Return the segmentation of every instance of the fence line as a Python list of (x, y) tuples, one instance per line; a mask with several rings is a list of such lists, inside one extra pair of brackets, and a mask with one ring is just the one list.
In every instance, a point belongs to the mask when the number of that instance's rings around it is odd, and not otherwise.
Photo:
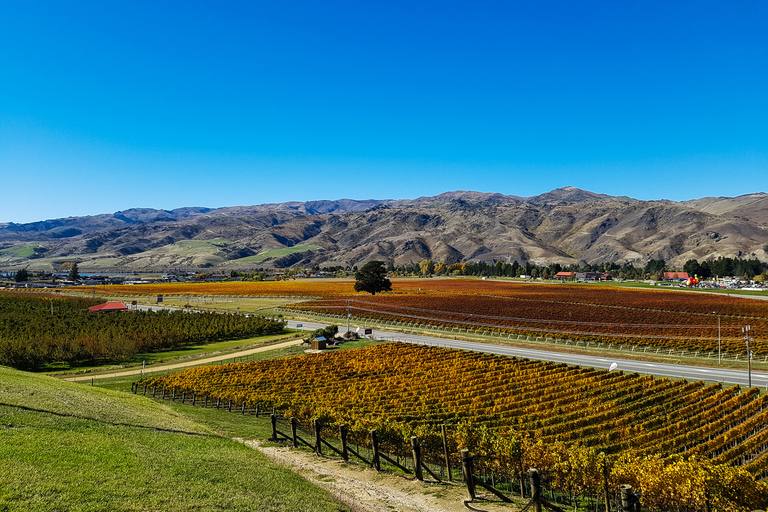
[[(142, 386), (132, 381), (130, 392), (163, 400), (167, 399), (194, 407), (212, 408), (231, 413), (269, 419), (272, 432), (270, 441), (289, 444), (296, 448), (306, 447), (322, 457), (337, 456), (346, 461), (355, 460), (379, 471), (400, 471), (422, 481), (464, 483), (472, 501), (481, 497), (477, 492), (478, 486), (502, 501), (511, 502), (510, 495), (531, 499), (523, 510), (530, 509), (542, 511), (542, 507), (554, 512), (566, 512), (559, 505), (573, 507), (574, 497), (564, 490), (544, 485), (548, 483), (547, 474), (530, 467), (528, 480), (521, 475), (517, 478), (490, 470), (489, 461), (465, 449), (460, 451), (450, 443), (445, 425), (441, 426), (441, 443), (432, 445), (426, 440), (413, 436), (407, 441), (374, 429), (367, 432), (350, 432), (347, 425), (339, 425), (337, 437), (329, 427), (316, 418), (308, 425), (281, 414), (275, 409), (268, 410), (259, 403), (235, 403), (230, 399), (226, 403), (217, 397), (199, 396), (195, 393), (175, 392), (167, 393), (165, 388)], [(637, 495), (631, 493), (631, 486), (622, 486), (618, 489), (609, 488), (604, 465), (605, 485), (602, 495), (585, 495), (578, 501), (589, 510), (612, 512), (636, 512)], [(425, 471), (432, 479), (425, 480)]]

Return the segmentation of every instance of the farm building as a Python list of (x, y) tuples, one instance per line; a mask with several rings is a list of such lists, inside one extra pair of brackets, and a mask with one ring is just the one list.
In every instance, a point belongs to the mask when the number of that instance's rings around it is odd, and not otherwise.
[(125, 311), (129, 311), (129, 308), (122, 302), (107, 302), (107, 303), (94, 306), (87, 308), (91, 312), (108, 312)]
[(321, 336), (314, 338), (311, 342), (311, 349), (314, 350), (323, 350), (327, 348), (327, 341), (325, 337)]
[(685, 280), (689, 279), (689, 276), (687, 272), (664, 272), (663, 277), (664, 280)]
[(575, 274), (575, 278), (580, 281), (603, 281), (612, 280), (612, 276), (610, 274), (603, 272), (580, 272)]

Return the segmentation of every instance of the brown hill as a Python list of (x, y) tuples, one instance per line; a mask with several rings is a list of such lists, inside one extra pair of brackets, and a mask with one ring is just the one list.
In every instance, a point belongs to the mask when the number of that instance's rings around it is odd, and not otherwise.
[(62, 261), (78, 261), (82, 269), (195, 268), (214, 266), (241, 268), (293, 266), (355, 266), (375, 258), (399, 265), (429, 258), (439, 262), (498, 261), (545, 264), (628, 262), (641, 266), (650, 259), (662, 259), (679, 266), (692, 257), (701, 261), (719, 256), (768, 259), (768, 193), (752, 194), (735, 198), (707, 198), (685, 202), (647, 201), (597, 194), (570, 186), (529, 198), (474, 192), (459, 191), (411, 200), (352, 200), (297, 202), (215, 209), (187, 208), (172, 211), (136, 209), (113, 214), (0, 226), (0, 263), (6, 270), (28, 265), (32, 268), (49, 270)]

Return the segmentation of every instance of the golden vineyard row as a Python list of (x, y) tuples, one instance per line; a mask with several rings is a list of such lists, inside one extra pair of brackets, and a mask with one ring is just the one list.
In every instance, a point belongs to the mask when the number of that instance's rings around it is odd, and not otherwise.
[[(146, 385), (173, 391), (276, 408), (304, 423), (316, 417), (331, 428), (344, 423), (362, 443), (372, 428), (406, 450), (406, 441), (414, 434), (431, 447), (440, 444), (440, 424), (448, 424), (454, 452), (465, 447), (485, 455), (484, 463), (498, 473), (518, 474), (526, 464), (554, 468), (575, 456), (583, 462), (570, 461), (570, 471), (586, 482), (595, 477), (589, 470), (606, 454), (618, 462), (613, 475), (626, 479), (631, 465), (636, 478), (645, 471), (655, 474), (675, 464), (693, 464), (691, 471), (728, 472), (723, 478), (748, 482), (746, 493), (753, 492), (768, 499), (766, 486), (753, 480), (768, 470), (768, 430), (764, 428), (768, 413), (768, 400), (754, 389), (745, 391), (678, 381), (478, 353), (397, 343), (361, 349), (256, 362), (198, 368), (145, 381)], [(634, 483), (649, 489), (651, 480)]]

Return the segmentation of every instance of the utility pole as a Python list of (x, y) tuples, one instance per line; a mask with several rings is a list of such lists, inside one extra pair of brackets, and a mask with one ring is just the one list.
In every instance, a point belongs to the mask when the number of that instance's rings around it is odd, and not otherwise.
[(751, 326), (747, 325), (748, 326), (742, 328), (742, 332), (744, 333), (744, 338), (746, 342), (748, 361), (748, 384), (750, 388), (752, 387), (751, 378), (751, 363), (752, 353), (750, 349), (750, 340), (751, 342), (750, 334)]
[(347, 301), (347, 332), (349, 332), (350, 328), (350, 318), (351, 316), (350, 311), (350, 307), (349, 298)]

